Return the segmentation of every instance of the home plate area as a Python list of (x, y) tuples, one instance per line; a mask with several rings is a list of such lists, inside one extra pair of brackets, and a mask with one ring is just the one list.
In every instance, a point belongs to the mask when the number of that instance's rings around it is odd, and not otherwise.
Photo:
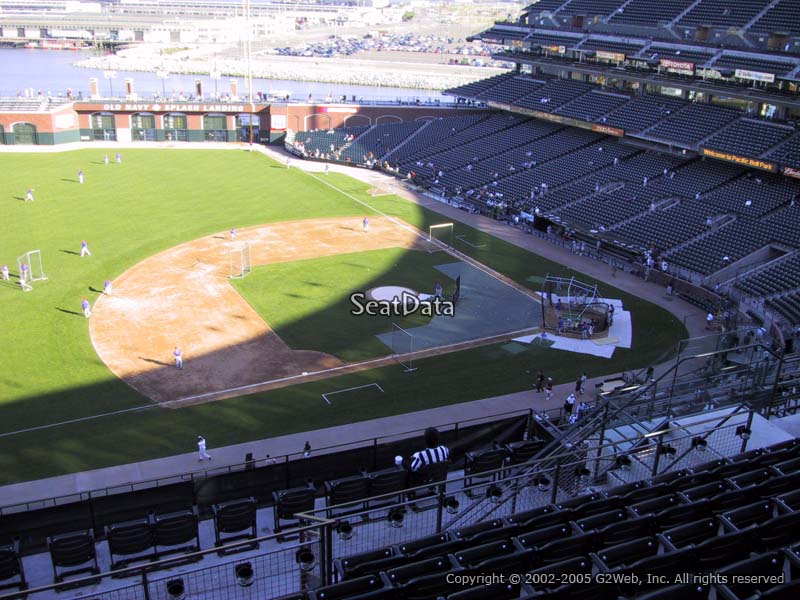
[(632, 332), (631, 313), (623, 308), (622, 301), (617, 299), (604, 299), (601, 301), (615, 306), (614, 319), (607, 332), (605, 337), (593, 339), (582, 339), (556, 335), (551, 332), (546, 332), (514, 338), (514, 341), (522, 343), (529, 344), (538, 339), (550, 341), (549, 346), (555, 349), (607, 358), (612, 358), (615, 348), (631, 348)]

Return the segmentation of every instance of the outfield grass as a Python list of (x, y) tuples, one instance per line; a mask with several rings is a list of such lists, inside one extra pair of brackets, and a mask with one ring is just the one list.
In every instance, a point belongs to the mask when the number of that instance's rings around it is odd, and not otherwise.
[[(366, 214), (364, 207), (306, 174), (284, 168), (258, 154), (237, 151), (125, 150), (123, 165), (102, 165), (102, 149), (53, 154), (2, 154), (3, 192), (0, 196), (0, 261), (15, 269), (15, 257), (32, 248), (41, 248), (48, 279), (26, 295), (13, 286), (0, 286), (0, 343), (4, 352), (0, 377), (0, 484), (192, 451), (194, 438), (200, 431), (216, 446), (384, 416), (521, 390), (530, 386), (529, 369), (545, 369), (557, 382), (571, 380), (579, 370), (596, 376), (647, 364), (686, 333), (682, 325), (663, 309), (603, 285), (603, 293), (620, 297), (634, 316), (633, 349), (617, 351), (612, 361), (532, 347), (515, 355), (493, 345), (418, 362), (420, 370), (410, 377), (394, 366), (180, 410), (147, 409), (12, 435), (1, 434), (146, 405), (149, 401), (110, 374), (92, 349), (85, 319), (78, 313), (81, 296), (93, 298), (105, 279), (115, 277), (140, 260), (167, 248), (218, 231), (283, 220)], [(459, 249), (526, 286), (531, 275), (576, 273), (460, 224), (455, 232), (483, 248), (456, 244)], [(372, 198), (366, 192), (369, 186), (333, 173), (326, 179), (360, 199), (423, 230), (443, 217), (392, 196)], [(321, 393), (377, 381), (387, 390), (383, 403), (349, 398), (332, 409), (321, 400)], [(94, 256), (81, 259), (76, 256), (81, 239), (88, 240)], [(28, 187), (36, 188), (35, 204), (20, 201)], [(86, 183), (81, 186), (75, 181), (78, 169), (85, 171)], [(313, 309), (301, 319), (314, 320)], [(375, 273), (373, 283), (385, 274)]]
[(418, 313), (402, 317), (353, 315), (349, 295), (354, 292), (363, 292), (374, 287), (388, 285), (404, 286), (423, 293), (433, 293), (433, 282), (440, 280), (448, 281), (434, 266), (455, 260), (450, 255), (395, 248), (361, 252), (257, 267), (247, 278), (233, 281), (234, 286), (288, 346), (296, 350), (312, 350), (329, 353), (347, 362), (357, 362), (391, 354), (391, 350), (374, 336), (390, 331), (393, 322), (404, 328), (424, 326), (431, 318)]

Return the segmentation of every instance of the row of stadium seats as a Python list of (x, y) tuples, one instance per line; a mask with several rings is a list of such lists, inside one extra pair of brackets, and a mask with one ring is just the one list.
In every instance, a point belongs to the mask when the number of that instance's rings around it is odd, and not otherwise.
[[(607, 17), (612, 24), (651, 26), (658, 23), (671, 23), (680, 26), (713, 26), (721, 28), (735, 27), (762, 33), (779, 31), (799, 32), (800, 28), (798, 5), (794, 0), (781, 0), (773, 5), (772, 0), (703, 0), (692, 7), (696, 0), (676, 0), (667, 4), (656, 0), (632, 0), (628, 2), (621, 0), (541, 0), (526, 9), (536, 16), (547, 11), (557, 16), (577, 15), (589, 17)], [(769, 10), (753, 21), (752, 20), (769, 6)]]
[[(691, 589), (690, 597), (707, 598), (712, 586), (707, 582), (685, 588), (664, 585), (675, 581), (676, 574), (719, 574), (713, 581), (718, 598), (743, 599), (768, 590), (773, 598), (792, 598), (800, 572), (800, 450), (799, 439), (782, 444), (630, 484), (499, 518), (490, 518), (473, 525), (340, 558), (334, 562), (338, 583), (291, 597), (300, 599), (417, 598), (479, 599), (553, 597), (632, 598), (677, 598)], [(483, 574), (527, 573), (521, 585), (504, 583), (467, 590), (454, 582), (454, 576)], [(775, 576), (734, 580), (731, 574)]]
[[(780, 125), (744, 117), (739, 110), (713, 105), (696, 103), (660, 95), (648, 95), (632, 97), (622, 93), (612, 93), (590, 84), (571, 80), (549, 79), (535, 79), (525, 76), (508, 76), (472, 95), (473, 84), (448, 90), (447, 93), (460, 97), (511, 104), (523, 108), (558, 114), (589, 122), (597, 122), (620, 128), (630, 134), (638, 133), (648, 138), (695, 147), (699, 144), (717, 150), (757, 157), (778, 149), (779, 145), (795, 133), (795, 128), (787, 124)], [(791, 155), (783, 154), (787, 160)]]

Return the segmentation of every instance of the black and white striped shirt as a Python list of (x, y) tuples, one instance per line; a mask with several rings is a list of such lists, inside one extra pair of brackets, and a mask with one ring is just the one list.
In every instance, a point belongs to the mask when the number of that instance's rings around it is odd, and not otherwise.
[(416, 452), (412, 455), (411, 470), (415, 472), (424, 467), (433, 464), (447, 461), (449, 458), (449, 450), (445, 445), (440, 445), (434, 448), (429, 448)]

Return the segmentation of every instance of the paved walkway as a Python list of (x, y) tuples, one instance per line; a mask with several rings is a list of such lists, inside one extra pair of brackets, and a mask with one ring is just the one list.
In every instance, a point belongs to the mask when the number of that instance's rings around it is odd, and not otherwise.
[[(203, 469), (197, 475), (220, 473), (227, 470), (227, 466), (242, 463), (246, 453), (253, 453), (254, 459), (262, 459), (268, 454), (274, 457), (288, 455), (292, 458), (301, 458), (304, 442), (309, 441), (313, 449), (338, 445), (337, 450), (358, 445), (348, 440), (370, 440), (379, 436), (393, 436), (421, 431), (420, 424), (437, 425), (485, 417), (511, 411), (543, 410), (560, 407), (565, 397), (574, 390), (574, 382), (555, 386), (552, 400), (548, 403), (543, 396), (531, 390), (433, 409), (219, 448), (215, 448), (213, 439), (207, 439), (212, 462), (198, 463), (196, 452), (0, 487), (0, 507), (38, 501), (52, 497), (55, 489), (61, 497), (97, 489), (124, 486), (132, 482), (160, 479), (164, 483), (173, 483), (184, 479), (183, 474)], [(436, 211), (449, 219), (459, 221), (602, 281), (612, 278), (611, 268), (603, 263), (573, 254), (566, 249), (489, 218), (463, 211), (416, 193), (394, 177), (375, 171), (340, 165), (330, 165), (331, 172), (341, 172)], [(698, 308), (674, 296), (666, 296), (662, 287), (648, 283), (634, 276), (618, 271), (613, 281), (614, 286), (663, 307), (685, 323), (690, 337), (704, 335), (705, 316)], [(320, 173), (324, 171), (324, 163), (292, 160), (292, 167)], [(283, 151), (259, 146), (254, 149), (283, 163), (287, 156)], [(587, 388), (593, 389), (595, 383), (614, 377), (609, 375), (600, 378), (590, 379)], [(172, 146), (209, 149), (212, 145), (197, 144)], [(155, 147), (159, 144), (130, 144), (132, 148)], [(96, 146), (79, 145), (84, 149)], [(119, 148), (119, 144), (107, 146)]]

